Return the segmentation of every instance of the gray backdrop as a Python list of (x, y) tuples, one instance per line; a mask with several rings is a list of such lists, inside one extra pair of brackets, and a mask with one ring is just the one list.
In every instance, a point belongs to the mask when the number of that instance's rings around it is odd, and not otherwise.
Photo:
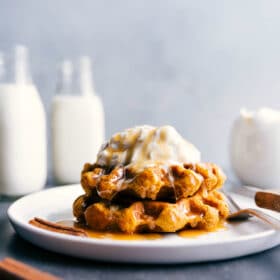
[(203, 158), (228, 166), (228, 142), (230, 127), (240, 108), (244, 106), (254, 109), (264, 105), (279, 108), (280, 76), (280, 1), (237, 0), (233, 1), (142, 0), (134, 1), (130, 0), (46, 1), (8, 1), (0, 0), (0, 49), (7, 52), (17, 43), (25, 44), (30, 48), (33, 76), (48, 112), (55, 89), (58, 62), (66, 58), (77, 60), (79, 56), (85, 54), (90, 55), (94, 63), (94, 76), (96, 88), (104, 102), (106, 117), (106, 131), (107, 137), (118, 130), (138, 124), (172, 124), (188, 139), (195, 143), (201, 149)]

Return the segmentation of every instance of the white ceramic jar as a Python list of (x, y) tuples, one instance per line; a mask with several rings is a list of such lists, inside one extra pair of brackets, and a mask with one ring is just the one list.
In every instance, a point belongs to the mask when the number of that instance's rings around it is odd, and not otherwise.
[(230, 148), (231, 160), (232, 166), (236, 174), (243, 183), (264, 188), (275, 188), (280, 189), (280, 112), (278, 111), (267, 108), (263, 108), (255, 112), (250, 112), (245, 109), (241, 110), (240, 116), (236, 120), (232, 128)]

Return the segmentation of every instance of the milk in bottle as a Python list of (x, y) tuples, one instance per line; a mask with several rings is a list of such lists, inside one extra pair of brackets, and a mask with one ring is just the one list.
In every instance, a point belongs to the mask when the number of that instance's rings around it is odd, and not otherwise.
[(53, 172), (56, 182), (62, 184), (76, 183), (80, 181), (80, 174), (84, 163), (95, 161), (97, 153), (104, 139), (104, 117), (103, 108), (101, 100), (95, 93), (92, 82), (90, 58), (86, 57), (82, 57), (79, 62), (78, 84), (78, 88), (74, 90), (72, 79), (73, 68), (72, 63), (68, 61), (63, 63), (61, 69), (61, 76), (56, 97), (54, 97), (52, 105), (52, 152)]
[[(32, 82), (28, 67), (28, 57), (27, 49), (22, 46), (17, 46), (15, 52), (14, 79), (10, 81), (3, 79), (0, 85), (0, 195), (17, 196), (33, 192), (41, 189), (45, 185), (47, 172), (46, 139), (46, 119), (43, 105), (36, 87)], [(3, 59), (0, 63), (0, 74), (4, 75), (8, 66), (4, 65)]]

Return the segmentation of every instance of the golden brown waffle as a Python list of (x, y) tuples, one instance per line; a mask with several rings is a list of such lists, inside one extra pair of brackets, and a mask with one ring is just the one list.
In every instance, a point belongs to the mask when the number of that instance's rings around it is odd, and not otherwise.
[(104, 168), (94, 165), (86, 164), (82, 172), (81, 183), (88, 197), (93, 193), (97, 193), (100, 198), (110, 201), (114, 200), (118, 201), (120, 197), (128, 197), (142, 200), (145, 199), (161, 201), (174, 202), (183, 198), (187, 198), (194, 195), (200, 188), (204, 187), (209, 191), (220, 188), (223, 184), (225, 180), (225, 176), (219, 167), (214, 164), (209, 163), (205, 164), (201, 163), (196, 164), (174, 165), (167, 167), (159, 165), (148, 167), (137, 173), (133, 173), (130, 169), (122, 167), (117, 167), (109, 172)]
[(107, 203), (103, 201), (93, 203), (88, 206), (88, 199), (87, 195), (81, 196), (75, 201), (73, 206), (74, 214), (78, 220), (83, 220), (91, 229), (102, 231), (118, 231), (130, 233), (143, 232), (175, 232), (187, 227), (209, 229), (217, 227), (221, 220), (225, 219), (228, 214), (228, 209), (224, 201), (223, 195), (217, 191), (208, 192), (204, 187), (192, 197), (181, 199), (175, 203), (162, 202), (158, 201), (140, 201), (134, 202), (128, 207)]

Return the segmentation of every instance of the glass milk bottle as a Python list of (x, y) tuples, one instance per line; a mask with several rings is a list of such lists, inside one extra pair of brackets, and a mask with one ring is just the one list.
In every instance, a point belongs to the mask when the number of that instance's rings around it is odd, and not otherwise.
[(78, 84), (78, 88), (74, 90), (72, 79), (73, 68), (71, 62), (67, 61), (62, 64), (61, 71), (61, 76), (57, 93), (53, 100), (52, 109), (52, 151), (53, 173), (55, 181), (60, 184), (65, 184), (76, 183), (80, 181), (80, 176), (84, 163), (95, 161), (97, 153), (104, 140), (104, 114), (101, 99), (95, 93), (92, 81), (91, 66), (89, 57), (82, 57), (79, 62)]
[(3, 78), (4, 74), (8, 72), (3, 59), (0, 61), (0, 74), (2, 74), (2, 81), (0, 84), (0, 195), (13, 196), (18, 196), (33, 192), (42, 189), (45, 185), (47, 173), (46, 138), (46, 119), (43, 105), (36, 87), (32, 82), (28, 67), (28, 53), (26, 48), (22, 46), (17, 46), (15, 50), (14, 76), (13, 80), (8, 81), (8, 77)]

